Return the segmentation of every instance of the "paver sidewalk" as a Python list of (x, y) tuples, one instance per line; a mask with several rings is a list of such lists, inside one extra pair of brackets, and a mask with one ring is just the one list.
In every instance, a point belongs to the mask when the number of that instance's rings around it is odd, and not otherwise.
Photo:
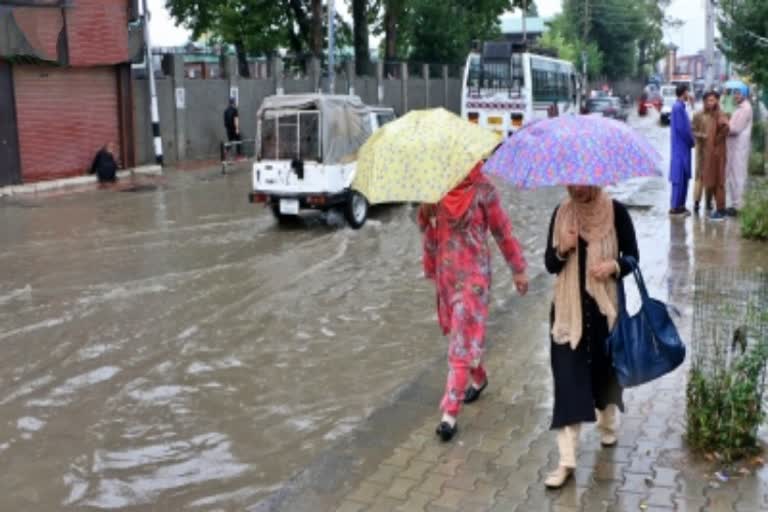
[[(489, 387), (478, 402), (465, 407), (459, 418), (459, 433), (450, 444), (441, 444), (433, 432), (440, 415), (437, 408), (442, 380), (424, 393), (412, 426), (395, 445), (388, 445), (388, 422), (395, 426), (399, 422), (397, 405), (375, 422), (368, 440), (349, 450), (349, 454), (365, 451), (366, 443), (382, 443), (380, 455), (366, 458), (346, 474), (327, 481), (324, 486), (277, 510), (398, 511), (500, 511), (569, 512), (678, 510), (683, 511), (768, 511), (768, 469), (752, 466), (750, 475), (742, 474), (723, 482), (714, 475), (719, 468), (688, 453), (684, 441), (686, 364), (673, 373), (654, 382), (625, 392), (626, 414), (622, 415), (617, 447), (602, 449), (594, 425), (584, 427), (575, 478), (561, 491), (547, 491), (542, 483), (547, 473), (558, 464), (555, 435), (548, 430), (552, 406), (552, 382), (549, 359), (548, 317), (551, 282), (547, 276), (532, 286), (533, 296), (516, 303), (511, 311), (495, 315), (488, 331), (494, 342), (488, 351)], [(689, 338), (695, 267), (744, 264), (745, 259), (737, 234), (737, 224), (715, 225), (694, 219), (671, 221), (657, 213), (633, 214), (641, 244), (642, 266), (652, 294), (671, 301), (684, 311), (679, 326), (685, 338)], [(444, 379), (444, 367), (429, 378)], [(412, 413), (412, 403), (401, 408)], [(329, 464), (326, 476), (336, 470)]]
[[(688, 454), (683, 439), (687, 364), (668, 376), (625, 393), (627, 412), (622, 419), (617, 447), (602, 449), (594, 426), (584, 428), (575, 478), (561, 491), (546, 491), (542, 482), (547, 472), (558, 463), (554, 434), (547, 430), (551, 416), (552, 398), (548, 348), (546, 316), (539, 314), (532, 332), (518, 333), (514, 344), (496, 345), (489, 351), (488, 365), (491, 385), (480, 401), (465, 408), (460, 417), (460, 433), (452, 444), (440, 444), (433, 432), (438, 415), (433, 414), (367, 476), (338, 503), (337, 511), (557, 511), (607, 511), (662, 510), (751, 511), (768, 510), (768, 470), (755, 467), (753, 473), (723, 482), (713, 475), (717, 468)], [(655, 290), (666, 283), (670, 297), (687, 311), (680, 326), (683, 333), (689, 333), (693, 279), (689, 256), (677, 257), (688, 252), (687, 235), (670, 241), (666, 268), (646, 271)], [(712, 252), (713, 244), (724, 243), (723, 237), (715, 237), (693, 249), (694, 262), (697, 250)]]

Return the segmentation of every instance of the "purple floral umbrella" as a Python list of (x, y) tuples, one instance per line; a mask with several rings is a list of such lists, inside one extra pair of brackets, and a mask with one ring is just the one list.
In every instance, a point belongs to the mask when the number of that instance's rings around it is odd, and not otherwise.
[(553, 118), (532, 123), (505, 140), (485, 164), (483, 170), (490, 175), (497, 176), (520, 188), (534, 188), (565, 185), (586, 185), (607, 186), (635, 177), (650, 177), (661, 176), (661, 156), (644, 137), (625, 124), (599, 116), (572, 115)]

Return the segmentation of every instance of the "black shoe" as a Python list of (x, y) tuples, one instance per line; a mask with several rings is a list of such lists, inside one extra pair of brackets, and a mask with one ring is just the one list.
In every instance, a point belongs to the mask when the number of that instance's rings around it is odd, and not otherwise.
[(448, 422), (441, 422), (438, 426), (436, 430), (436, 434), (440, 437), (443, 442), (449, 442), (453, 437), (456, 433), (458, 429), (458, 425), (456, 423), (452, 428)]
[(725, 211), (726, 215), (730, 217), (736, 217), (738, 216), (738, 212), (735, 208), (731, 207), (732, 208), (727, 208)]
[(488, 379), (486, 377), (484, 384), (478, 389), (471, 385), (465, 392), (465, 396), (463, 402), (467, 404), (474, 402), (478, 400), (483, 390), (487, 387), (488, 383)]

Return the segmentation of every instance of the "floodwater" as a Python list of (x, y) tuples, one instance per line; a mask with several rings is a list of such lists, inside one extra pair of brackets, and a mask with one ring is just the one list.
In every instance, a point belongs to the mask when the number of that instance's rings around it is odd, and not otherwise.
[[(401, 386), (441, 356), (446, 348), (436, 324), (433, 289), (421, 278), (420, 241), (410, 206), (379, 208), (362, 231), (353, 231), (316, 218), (279, 230), (267, 210), (247, 204), (248, 173), (221, 176), (215, 171), (167, 174), (165, 178), (133, 192), (102, 190), (0, 200), (0, 459), (5, 470), (0, 475), (0, 510), (40, 511), (94, 509), (165, 510), (242, 510), (266, 497), (320, 452), (354, 429)], [(667, 232), (664, 180), (639, 180), (613, 191), (634, 206), (645, 262), (662, 263), (708, 232), (683, 226), (682, 234)], [(535, 275), (541, 273), (546, 225), (562, 191), (517, 192), (504, 188), (503, 195)], [(512, 278), (495, 252), (494, 300), (501, 304), (513, 294)], [(668, 133), (650, 118), (632, 121), (667, 153)]]

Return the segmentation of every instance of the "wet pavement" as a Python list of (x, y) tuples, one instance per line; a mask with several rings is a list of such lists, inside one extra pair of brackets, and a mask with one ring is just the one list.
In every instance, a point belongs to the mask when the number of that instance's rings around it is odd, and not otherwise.
[[(247, 204), (248, 174), (221, 176), (217, 170), (167, 173), (162, 180), (141, 183), (131, 191), (100, 190), (0, 200), (0, 457), (7, 470), (0, 477), (0, 510), (395, 510), (515, 510), (597, 510), (625, 503), (668, 506), (690, 487), (688, 510), (706, 494), (679, 476), (687, 464), (681, 438), (684, 370), (630, 394), (620, 447), (609, 454), (601, 453), (591, 432), (586, 435), (577, 485), (561, 493), (544, 493), (539, 482), (547, 465), (553, 463), (553, 439), (547, 429), (551, 406), (546, 317), (551, 281), (542, 271), (545, 230), (562, 191), (519, 192), (505, 188), (502, 193), (531, 265), (532, 291), (525, 300), (516, 298), (510, 276), (496, 252), (488, 362), (492, 383), (481, 401), (462, 415), (460, 435), (452, 446), (439, 445), (432, 434), (445, 373), (445, 345), (436, 323), (433, 289), (421, 276), (419, 236), (410, 206), (378, 208), (365, 228), (356, 232), (316, 218), (279, 230), (267, 210)], [(612, 192), (630, 205), (640, 241), (642, 265), (653, 294), (680, 305), (689, 324), (694, 269), (704, 266), (768, 266), (764, 247), (739, 241), (737, 224), (666, 218), (667, 184), (663, 179), (628, 182)], [(663, 151), (668, 152), (668, 132), (650, 118), (631, 121)], [(645, 478), (626, 476), (644, 460)]]

